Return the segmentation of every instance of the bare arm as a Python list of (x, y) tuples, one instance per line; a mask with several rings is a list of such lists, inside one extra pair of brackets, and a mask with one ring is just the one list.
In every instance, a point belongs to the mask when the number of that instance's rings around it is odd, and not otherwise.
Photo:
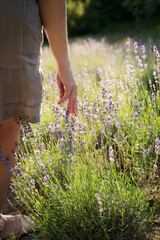
[(59, 88), (60, 92), (60, 99), (58, 103), (59, 104), (63, 102), (68, 99), (69, 99), (68, 105), (68, 109), (71, 113), (75, 113), (76, 109), (77, 93), (77, 86), (75, 81), (71, 70), (69, 57), (68, 50), (67, 24), (66, 9), (66, 0), (37, 0), (39, 5), (42, 22), (47, 37), (54, 56), (56, 60), (58, 69), (56, 75), (57, 84)]
[(40, 9), (40, 13), (45, 32), (47, 37), (58, 66), (62, 67), (66, 67), (70, 66), (69, 58), (68, 53), (68, 42), (67, 38), (66, 13), (66, 4), (65, 0), (38, 0), (39, 5)]

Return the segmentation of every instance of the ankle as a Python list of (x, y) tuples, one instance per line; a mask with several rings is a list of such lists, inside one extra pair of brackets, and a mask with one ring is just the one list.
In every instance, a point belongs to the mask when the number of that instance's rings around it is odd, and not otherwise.
[(1, 212), (0, 214), (0, 233), (4, 228), (4, 217), (3, 219)]
[(3, 215), (1, 216), (2, 222), (2, 230), (0, 232), (0, 238), (5, 239), (7, 239), (11, 237), (12, 233), (16, 236), (17, 236), (21, 233), (22, 227), (21, 220), (20, 222), (20, 217), (17, 215)]

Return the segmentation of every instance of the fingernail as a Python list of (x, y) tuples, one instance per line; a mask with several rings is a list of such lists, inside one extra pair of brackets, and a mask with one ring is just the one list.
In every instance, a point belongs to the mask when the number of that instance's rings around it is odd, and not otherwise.
[(60, 105), (59, 101), (57, 104)]
[(78, 116), (76, 114), (75, 112), (75, 116)]

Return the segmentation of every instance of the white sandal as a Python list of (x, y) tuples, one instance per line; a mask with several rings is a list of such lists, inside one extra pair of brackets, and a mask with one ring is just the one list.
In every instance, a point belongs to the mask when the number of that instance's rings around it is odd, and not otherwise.
[(35, 226), (35, 224), (31, 219), (29, 216), (21, 215), (17, 215), (19, 216), (21, 221), (22, 227), (21, 233), (19, 234), (20, 236), (33, 230), (33, 226)]
[[(33, 226), (35, 226), (35, 224), (29, 216), (22, 215), (18, 215), (20, 219), (22, 227), (22, 229), (20, 233), (17, 235), (20, 236), (33, 230)], [(5, 223), (4, 223), (5, 221), (2, 215), (0, 215), (0, 231), (1, 233), (4, 227)], [(0, 239), (1, 240), (2, 240), (1, 236)]]
[[(0, 232), (3, 230), (4, 226), (4, 217), (3, 219), (2, 215), (0, 215)], [(2, 240), (1, 236), (0, 239), (1, 240)]]

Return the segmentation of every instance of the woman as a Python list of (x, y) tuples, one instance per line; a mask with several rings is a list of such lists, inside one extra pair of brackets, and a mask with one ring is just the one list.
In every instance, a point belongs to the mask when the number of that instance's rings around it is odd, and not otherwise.
[[(73, 76), (70, 64), (68, 49), (66, 14), (66, 5), (65, 0), (0, 0), (0, 42), (1, 46), (0, 51), (0, 148), (1, 152), (0, 157), (0, 213), (1, 213), (5, 193), (10, 182), (10, 176), (9, 167), (14, 168), (16, 160), (12, 151), (18, 152), (19, 135), (21, 124), (21, 119), (32, 123), (36, 123), (40, 121), (40, 113), (42, 98), (42, 82), (43, 78), (39, 69), (40, 63), (40, 56), (42, 41), (42, 26), (43, 26), (57, 64), (56, 80), (60, 94), (59, 105), (68, 99), (68, 109), (71, 114), (76, 114), (77, 86)], [(19, 215), (12, 216), (0, 214), (0, 238), (5, 240), (10, 236), (12, 232), (16, 235), (20, 235), (29, 229), (26, 223)]]

